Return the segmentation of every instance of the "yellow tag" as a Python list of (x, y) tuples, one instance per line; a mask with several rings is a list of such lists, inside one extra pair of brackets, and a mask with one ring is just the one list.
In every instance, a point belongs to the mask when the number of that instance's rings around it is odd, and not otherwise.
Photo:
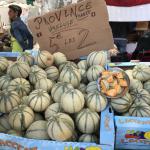
[(145, 138), (149, 140), (150, 140), (150, 132), (146, 132), (144, 135)]
[(111, 66), (115, 66), (115, 63), (109, 63), (110, 68)]
[(94, 147), (89, 147), (85, 149), (87, 150), (103, 150), (99, 147), (93, 146)]

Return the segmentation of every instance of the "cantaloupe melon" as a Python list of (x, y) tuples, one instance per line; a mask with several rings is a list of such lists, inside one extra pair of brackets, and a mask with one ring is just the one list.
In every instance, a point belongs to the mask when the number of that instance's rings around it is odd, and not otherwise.
[(34, 120), (34, 113), (31, 108), (25, 105), (20, 105), (16, 107), (10, 112), (9, 117), (9, 122), (11, 126), (14, 130), (22, 131), (26, 129), (31, 125)]
[(0, 78), (0, 90), (4, 90), (7, 89), (12, 79), (13, 78), (9, 75), (5, 75), (1, 77)]
[(141, 81), (136, 79), (132, 79), (131, 81), (130, 79), (130, 90), (139, 89), (143, 89), (143, 85)]
[(62, 141), (66, 141), (72, 137), (73, 135), (73, 134), (75, 127), (74, 122), (70, 116), (66, 114), (62, 113), (59, 113), (55, 115), (50, 117), (48, 121), (47, 128), (48, 133), (51, 139), (53, 140)]
[(79, 86), (79, 88), (78, 88), (83, 94), (87, 92), (86, 91), (87, 86), (85, 84), (81, 83)]
[(28, 63), (31, 67), (34, 63), (34, 59), (30, 53), (24, 52), (19, 55), (21, 56), (18, 56), (17, 60), (23, 62), (25, 62)]
[(47, 74), (47, 77), (48, 79), (56, 81), (59, 77), (59, 71), (55, 66), (51, 66), (51, 67), (46, 68), (46, 70), (45, 70)]
[(14, 107), (19, 105), (21, 102), (21, 101), (20, 97), (18, 93), (14, 91), (10, 91), (4, 90), (5, 91), (0, 91), (0, 112), (5, 113), (9, 113)]
[(87, 61), (86, 60), (82, 60), (77, 64), (79, 69), (87, 70), (88, 68)]
[(128, 76), (130, 80), (130, 82), (133, 78), (133, 70), (126, 70), (125, 72)]
[(78, 141), (80, 142), (91, 143), (97, 143), (98, 145), (98, 140), (97, 136), (90, 134), (84, 134), (80, 136)]
[(8, 121), (8, 116), (6, 113), (4, 116), (3, 114), (0, 118), (0, 132), (2, 133), (6, 133), (9, 129), (10, 131), (11, 127)]
[(75, 89), (71, 89), (67, 91), (63, 93), (63, 94), (61, 98), (61, 106), (65, 112), (71, 114), (79, 112), (83, 108), (85, 103), (84, 96), (79, 90)]
[(28, 99), (29, 105), (35, 112), (41, 112), (45, 111), (50, 104), (51, 104), (52, 100), (50, 96), (49, 96), (47, 92), (41, 89), (37, 89), (39, 90), (35, 90), (31, 92)]
[(47, 51), (39, 51), (37, 57), (36, 55), (35, 60), (36, 64), (42, 68), (44, 68), (44, 69), (53, 65), (54, 59), (53, 55)]
[(8, 60), (6, 58), (2, 57), (0, 57), (0, 72), (2, 72), (6, 71), (8, 66), (9, 66)]
[(20, 97), (26, 96), (31, 92), (31, 88), (30, 84), (26, 79), (22, 78), (17, 78), (13, 80), (12, 80), (9, 85), (8, 88), (8, 90), (15, 91), (19, 94)]
[(59, 83), (56, 83), (53, 87), (51, 91), (51, 95), (54, 101), (56, 102), (60, 102), (61, 101), (61, 97), (63, 93), (70, 89), (73, 89), (73, 86), (70, 84), (61, 82), (57, 82)]
[(27, 130), (26, 133), (25, 137), (32, 139), (45, 140), (46, 140), (50, 139), (47, 132), (47, 121), (41, 120), (37, 121), (36, 121), (31, 124)]
[(54, 60), (55, 65), (58, 66), (66, 62), (67, 60), (66, 56), (62, 53), (61, 52), (57, 52), (53, 54)]
[(104, 70), (104, 68), (103, 67), (98, 65), (93, 65), (95, 66), (91, 66), (88, 70), (87, 73), (87, 77), (90, 82), (93, 81), (99, 80), (97, 79), (101, 76), (100, 75)]
[(51, 80), (44, 78), (43, 79), (39, 79), (36, 83), (35, 85), (35, 89), (42, 89), (48, 92), (49, 93), (50, 93), (53, 86), (53, 82)]
[(45, 114), (45, 119), (47, 120), (52, 116), (58, 113), (63, 112), (62, 108), (61, 107), (60, 103), (54, 103), (52, 104), (46, 109)]
[(23, 96), (21, 99), (21, 104), (28, 105), (29, 104), (28, 99), (30, 97), (26, 96)]
[(150, 94), (150, 80), (148, 80), (148, 81), (144, 83), (144, 89), (148, 91)]
[(18, 136), (22, 137), (23, 135), (23, 133), (19, 131), (13, 130), (12, 129), (10, 130), (6, 133), (14, 136)]
[(94, 91), (98, 91), (97, 81), (91, 81), (93, 82), (89, 82), (89, 84), (87, 86), (86, 92), (89, 93)]
[(29, 65), (28, 64), (24, 62), (17, 61), (11, 65), (8, 69), (7, 71), (10, 76), (14, 78), (27, 78), (29, 76), (30, 70), (31, 70)]
[(97, 112), (101, 112), (102, 111), (106, 108), (107, 104), (107, 99), (103, 96), (99, 93), (101, 92), (93, 91), (95, 92), (92, 92), (88, 94), (87, 93), (86, 99), (86, 103), (87, 107), (93, 111)]
[(103, 67), (107, 64), (107, 60), (108, 56), (107, 55), (107, 51), (101, 50), (103, 51), (95, 51), (89, 54), (87, 58), (87, 62), (88, 66), (99, 65), (103, 66)]
[(116, 112), (121, 113), (128, 111), (131, 106), (133, 102), (131, 95), (128, 93), (126, 93), (125, 96), (115, 99), (112, 99), (111, 101), (111, 105)]
[(75, 118), (76, 125), (79, 131), (83, 133), (91, 134), (95, 132), (99, 127), (100, 122), (100, 118), (97, 112), (92, 111), (89, 109), (85, 109), (81, 110), (76, 116), (76, 120)]
[(136, 66), (133, 68), (133, 77), (141, 81), (146, 81), (150, 79), (150, 67), (148, 65), (142, 64), (140, 64)]

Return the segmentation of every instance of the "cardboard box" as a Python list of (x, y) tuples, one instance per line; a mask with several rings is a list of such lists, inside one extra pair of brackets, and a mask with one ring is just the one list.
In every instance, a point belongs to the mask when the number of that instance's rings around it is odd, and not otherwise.
[(113, 113), (114, 112), (110, 111), (109, 107), (101, 113), (100, 133), (100, 145), (98, 145), (91, 143), (86, 143), (68, 142), (61, 142), (42, 140), (36, 140), (23, 138), (9, 135), (0, 133), (0, 150), (12, 149), (25, 150), (114, 150), (114, 126)]
[(145, 150), (150, 150), (150, 136), (149, 138), (150, 132), (150, 118), (133, 117), (115, 116), (116, 135), (116, 148), (119, 149), (123, 150), (124, 149), (128, 149)]

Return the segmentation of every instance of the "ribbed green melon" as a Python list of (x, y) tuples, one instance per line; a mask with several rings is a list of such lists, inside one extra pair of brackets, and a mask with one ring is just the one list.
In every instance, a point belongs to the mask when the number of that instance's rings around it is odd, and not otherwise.
[(47, 74), (47, 77), (48, 79), (56, 81), (59, 77), (59, 71), (55, 66), (51, 66), (51, 67), (46, 68), (46, 70), (45, 70)]
[(28, 64), (24, 62), (17, 61), (13, 63), (8, 69), (8, 74), (14, 78), (27, 78), (29, 76), (30, 70), (31, 70), (29, 65)]
[(107, 99), (103, 96), (99, 93), (101, 92), (93, 91), (95, 92), (92, 92), (88, 94), (87, 93), (86, 99), (86, 103), (87, 107), (93, 111), (97, 112), (101, 112), (102, 111), (106, 108), (107, 104)]
[(47, 128), (48, 133), (50, 137), (52, 140), (61, 141), (66, 141), (70, 139), (73, 135), (73, 134), (75, 127), (74, 122), (70, 116), (66, 114), (62, 113), (59, 113), (55, 115), (50, 117), (48, 121)]
[(39, 51), (37, 57), (36, 55), (35, 60), (36, 64), (42, 68), (44, 68), (44, 69), (53, 65), (54, 59), (53, 55), (47, 51)]
[(86, 60), (82, 60), (77, 64), (79, 69), (87, 70), (88, 68), (87, 61)]
[(52, 104), (46, 109), (45, 114), (45, 119), (47, 120), (52, 116), (58, 113), (63, 112), (61, 107), (60, 103), (54, 103)]
[(71, 114), (76, 113), (83, 109), (85, 103), (84, 96), (79, 90), (75, 89), (71, 89), (63, 93), (62, 97), (61, 98), (61, 106), (65, 112)]
[(0, 57), (0, 72), (2, 72), (6, 71), (8, 66), (9, 66), (8, 60), (6, 58), (2, 57)]
[(93, 82), (89, 82), (88, 86), (87, 84), (86, 92), (88, 93), (96, 91), (98, 91), (98, 89), (97, 82), (95, 81), (91, 81)]
[(30, 83), (34, 84), (32, 85), (36, 84), (37, 81), (44, 78), (47, 78), (47, 76), (46, 72), (42, 69), (35, 65), (31, 67), (31, 70), (29, 75), (29, 79)]
[(148, 104), (150, 104), (150, 96), (149, 92), (143, 89), (134, 89), (136, 90), (132, 90), (130, 93), (132, 98), (135, 103), (138, 102), (144, 102)]
[(10, 131), (11, 127), (8, 121), (8, 115), (4, 114), (6, 115), (2, 115), (0, 118), (0, 132), (2, 133), (6, 133), (9, 129)]
[(14, 136), (18, 136), (22, 137), (23, 135), (23, 133), (19, 131), (13, 130), (12, 129), (10, 130), (6, 133)]
[(80, 142), (91, 143), (97, 143), (98, 145), (98, 140), (97, 136), (90, 134), (84, 134), (80, 136), (78, 141)]
[(133, 102), (133, 100), (130, 94), (128, 93), (126, 93), (125, 96), (115, 99), (112, 99), (111, 101), (111, 105), (116, 112), (121, 113), (128, 111), (131, 106)]
[(21, 102), (21, 101), (20, 97), (18, 93), (14, 91), (10, 91), (4, 90), (5, 91), (1, 91), (0, 94), (0, 112), (5, 113), (9, 113), (14, 107), (19, 105)]
[(34, 59), (30, 53), (24, 52), (19, 55), (21, 56), (18, 56), (17, 60), (23, 62), (25, 62), (29, 64), (29, 66), (32, 66), (34, 63)]
[(41, 113), (35, 113), (34, 121), (45, 120)]
[(86, 93), (86, 88), (88, 87), (84, 84), (82, 83), (80, 84), (78, 89), (83, 93)]
[(87, 58), (87, 62), (88, 66), (99, 65), (103, 66), (104, 67), (107, 63), (108, 56), (107, 55), (107, 51), (101, 50), (103, 51), (95, 51), (89, 54)]
[(39, 90), (35, 90), (31, 92), (28, 99), (29, 105), (35, 112), (41, 112), (45, 111), (50, 104), (51, 104), (52, 100), (50, 96), (49, 96), (47, 92), (41, 89), (37, 89)]
[(16, 107), (10, 112), (9, 117), (9, 122), (11, 126), (14, 130), (22, 131), (26, 129), (31, 125), (34, 120), (34, 113), (31, 108), (25, 105), (20, 105)]
[(144, 102), (137, 102), (133, 104), (129, 110), (129, 112), (130, 116), (141, 117), (150, 117), (150, 106)]
[(76, 125), (79, 131), (83, 133), (91, 134), (98, 130), (100, 122), (100, 118), (97, 112), (92, 111), (89, 109), (85, 109), (81, 110), (76, 116), (76, 120), (75, 118)]
[(146, 81), (150, 79), (150, 67), (148, 65), (142, 64), (140, 64), (136, 66), (133, 68), (133, 77), (141, 81)]
[(148, 91), (150, 94), (150, 80), (148, 80), (148, 81), (144, 83), (144, 89)]
[(36, 83), (35, 85), (35, 89), (42, 89), (48, 92), (49, 93), (50, 93), (53, 86), (53, 82), (51, 80), (44, 78), (43, 79), (39, 79)]
[(25, 137), (32, 139), (45, 140), (46, 140), (50, 139), (47, 132), (47, 121), (41, 120), (37, 121), (36, 121), (31, 124), (27, 130), (26, 133)]
[(12, 80), (9, 85), (8, 88), (8, 90), (15, 91), (19, 94), (20, 97), (26, 96), (31, 92), (31, 88), (30, 84), (26, 79), (22, 78), (17, 78), (13, 80)]
[(93, 81), (99, 80), (98, 79), (100, 76), (100, 72), (101, 74), (104, 70), (104, 68), (103, 67), (98, 65), (93, 65), (95, 66), (91, 66), (88, 70), (87, 73), (87, 77), (90, 82)]
[(141, 81), (136, 79), (132, 79), (131, 81), (130, 79), (130, 90), (139, 89), (143, 89), (143, 85)]
[(23, 96), (21, 99), (21, 104), (28, 105), (29, 104), (28, 99), (30, 97), (26, 96)]
[(126, 70), (125, 72), (128, 76), (130, 80), (130, 82), (133, 78), (133, 70)]
[(54, 62), (56, 66), (58, 66), (66, 62), (67, 60), (66, 56), (64, 54), (60, 52), (57, 52), (53, 54), (54, 58)]
[(76, 88), (80, 85), (81, 77), (80, 72), (78, 70), (67, 67), (68, 68), (63, 69), (61, 73), (60, 74), (59, 81), (64, 82), (66, 82), (72, 84), (72, 86)]
[(5, 75), (1, 77), (0, 78), (0, 90), (4, 90), (7, 89), (12, 79), (13, 78), (9, 75)]
[(63, 93), (70, 89), (73, 89), (72, 85), (67, 83), (59, 82), (55, 84), (52, 89), (51, 94), (52, 97), (55, 102), (60, 102), (61, 101), (61, 97)]

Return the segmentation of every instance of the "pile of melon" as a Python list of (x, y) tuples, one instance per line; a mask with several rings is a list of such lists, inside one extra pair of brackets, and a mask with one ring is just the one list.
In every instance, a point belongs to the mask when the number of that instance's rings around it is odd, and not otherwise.
[(143, 64), (139, 64), (132, 69), (134, 70), (126, 70), (126, 72), (130, 79), (130, 83), (129, 92), (123, 97), (117, 99), (113, 99), (111, 100), (111, 104), (114, 110), (118, 113), (124, 116), (144, 117), (150, 117), (150, 67), (147, 65)]
[(59, 52), (51, 54), (47, 51), (41, 51), (34, 59), (29, 53), (22, 53), (15, 62), (8, 61), (6, 58), (0, 57), (0, 111), (3, 115), (0, 116), (0, 132), (17, 136), (20, 136), (33, 139), (65, 141), (93, 142), (98, 143), (100, 120), (100, 112), (106, 108), (107, 104), (107, 99), (98, 92), (97, 83), (97, 79), (107, 63), (107, 56), (105, 51), (93, 52), (88, 56), (87, 60), (82, 60), (76, 64), (76, 63), (67, 60), (66, 56)]

